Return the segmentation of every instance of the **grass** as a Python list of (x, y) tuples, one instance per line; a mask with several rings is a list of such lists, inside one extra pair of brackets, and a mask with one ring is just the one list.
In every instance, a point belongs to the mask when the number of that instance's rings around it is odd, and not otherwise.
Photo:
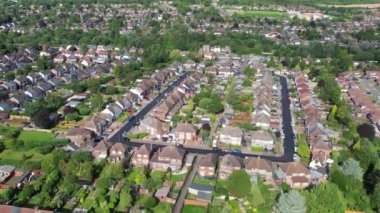
[(207, 212), (207, 208), (206, 207), (198, 206), (189, 205), (185, 205), (182, 210), (183, 213), (203, 213)]
[(186, 172), (185, 174), (173, 175), (175, 174), (171, 175), (171, 176), (169, 181), (173, 183), (180, 182), (178, 181), (183, 181), (185, 178), (186, 176)]
[(198, 184), (211, 185), (215, 185), (215, 181), (211, 180), (212, 179), (201, 178), (198, 176), (196, 176), (193, 181), (194, 184)]
[(252, 202), (253, 202), (253, 206), (256, 207), (257, 207), (261, 204), (265, 202), (264, 198), (263, 197), (257, 184), (253, 184), (251, 189), (251, 193), (253, 197)]
[(6, 137), (14, 137), (16, 132), (20, 131), (22, 129), (14, 127), (10, 127), (0, 126), (0, 135)]
[(254, 152), (264, 152), (264, 148), (263, 147), (259, 147), (253, 146), (255, 147), (251, 147), (251, 151)]
[(229, 203), (232, 208), (232, 213), (240, 213), (240, 208), (237, 200), (230, 200)]
[(160, 213), (167, 213), (172, 211), (173, 204), (168, 203), (160, 202), (157, 206), (153, 208), (153, 212)]
[(18, 138), (19, 139), (27, 143), (27, 142), (42, 141), (49, 141), (53, 139), (54, 138), (54, 134), (49, 132), (30, 131), (22, 131)]
[(281, 11), (271, 10), (243, 10), (231, 9), (227, 9), (227, 13), (228, 12), (231, 14), (235, 14), (245, 16), (249, 16), (266, 17), (280, 17), (285, 15), (285, 12)]

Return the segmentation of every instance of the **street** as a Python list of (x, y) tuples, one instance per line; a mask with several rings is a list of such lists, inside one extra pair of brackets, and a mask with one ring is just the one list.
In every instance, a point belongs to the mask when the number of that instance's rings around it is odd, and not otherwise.
[(139, 111), (135, 114), (133, 118), (129, 119), (123, 123), (119, 129), (113, 132), (107, 137), (107, 141), (111, 143), (122, 142), (125, 140), (123, 136), (124, 133), (130, 131), (136, 123), (140, 120), (154, 108), (157, 104), (161, 102), (161, 100), (175, 88), (189, 75), (189, 72), (185, 72), (185, 73), (178, 77), (173, 83), (169, 83), (169, 85), (157, 96)]
[[(246, 153), (242, 153), (225, 151), (220, 149), (202, 148), (189, 147), (180, 145), (180, 147), (190, 153), (203, 154), (214, 153), (220, 155), (232, 154), (238, 156), (242, 158), (249, 157), (259, 157), (276, 162), (289, 162), (293, 161), (294, 149), (295, 148), (293, 136), (293, 129), (291, 123), (292, 120), (290, 111), (289, 98), (288, 100), (289, 94), (286, 77), (282, 76), (279, 76), (282, 87), (281, 91), (282, 95), (282, 100), (281, 98), (283, 114), (282, 112), (283, 124), (283, 131), (285, 136), (283, 144), (284, 146), (284, 155), (280, 156), (274, 156), (262, 155)], [(141, 142), (133, 141), (127, 139), (123, 140), (120, 139), (119, 141), (123, 141), (128, 147), (132, 148), (139, 147), (143, 144)], [(163, 143), (156, 143), (152, 142), (152, 148), (159, 148), (167, 145)], [(144, 112), (142, 109), (138, 114), (142, 119), (143, 115), (139, 113), (143, 111), (145, 114), (149, 112), (144, 109)], [(128, 129), (130, 125), (134, 125), (135, 120), (132, 121), (133, 124), (128, 124), (128, 128), (126, 126), (124, 130)], [(154, 105), (150, 108), (151, 110)]]

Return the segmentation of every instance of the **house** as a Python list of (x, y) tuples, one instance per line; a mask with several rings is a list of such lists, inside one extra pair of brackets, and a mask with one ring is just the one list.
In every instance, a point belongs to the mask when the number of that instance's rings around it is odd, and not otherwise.
[(42, 90), (37, 87), (31, 87), (27, 89), (24, 93), (24, 94), (28, 96), (34, 100), (40, 99), (44, 97), (45, 95), (45, 94)]
[(268, 131), (262, 130), (258, 130), (260, 131), (256, 131), (252, 132), (251, 141), (251, 146), (256, 147), (260, 147), (264, 148), (268, 150), (272, 150), (274, 147), (274, 138), (272, 134)]
[(92, 148), (95, 144), (95, 133), (92, 131), (91, 130), (80, 127), (75, 127), (70, 129), (69, 129), (65, 137), (66, 138), (70, 140), (73, 143), (80, 148), (87, 147), (91, 146)]
[(23, 76), (19, 77), (17, 77), (14, 81), (17, 85), (19, 88), (23, 89), (27, 87), (27, 86), (32, 84), (32, 83), (27, 77)]
[(100, 113), (108, 114), (112, 116), (112, 120), (115, 120), (120, 117), (120, 116), (122, 112), (122, 110), (117, 104), (113, 103), (111, 104), (110, 104)]
[(167, 199), (170, 191), (170, 187), (163, 187), (159, 189), (154, 193), (154, 197), (160, 201), (161, 202), (166, 202)]
[(259, 114), (255, 114), (253, 120), (253, 122), (256, 126), (268, 129), (270, 126), (270, 116), (269, 116), (265, 114), (261, 113)]
[(197, 172), (199, 176), (204, 177), (214, 177), (216, 172), (217, 155), (213, 153), (208, 153), (210, 154), (207, 154), (200, 156), (198, 171)]
[(152, 170), (156, 170), (165, 171), (170, 168), (172, 172), (177, 172), (181, 170), (182, 168), (184, 158), (185, 154), (185, 150), (184, 150), (173, 145), (169, 145), (167, 146), (159, 149), (153, 156), (150, 163), (150, 167)]
[(309, 170), (303, 165), (299, 162), (288, 162), (290, 163), (285, 163), (279, 164), (276, 166), (278, 167), (274, 169), (274, 178), (280, 182), (284, 182), (286, 183), (293, 188), (297, 188), (301, 189), (305, 188), (309, 186), (311, 182), (311, 174)]
[(92, 151), (92, 155), (96, 160), (100, 160), (105, 159), (107, 158), (108, 154), (109, 145), (106, 142), (102, 141), (100, 142), (96, 145)]
[(5, 112), (10, 112), (12, 109), (12, 105), (10, 103), (4, 102), (0, 102), (0, 111)]
[(42, 78), (40, 74), (36, 72), (34, 72), (29, 74), (25, 77), (27, 78), (31, 81), (29, 82), (32, 82), (33, 85), (42, 80)]
[(10, 165), (1, 165), (0, 168), (0, 184), (5, 182), (14, 175), (15, 171), (15, 167)]
[(187, 123), (179, 123), (176, 128), (175, 131), (175, 140), (179, 143), (185, 143), (188, 141), (194, 141), (198, 140), (197, 134), (197, 130), (195, 126), (191, 124)]
[(124, 97), (119, 99), (114, 103), (116, 104), (123, 110), (125, 110), (131, 107), (132, 104), (127, 97)]
[(31, 98), (23, 93), (17, 93), (13, 95), (9, 100), (13, 103), (19, 106), (23, 106), (24, 104), (25, 103), (31, 101)]
[(45, 93), (46, 93), (51, 90), (54, 89), (54, 86), (51, 84), (47, 82), (40, 82), (39, 84), (38, 82), (37, 88), (44, 92)]
[(212, 194), (214, 187), (210, 185), (201, 184), (197, 184), (191, 183), (188, 189), (188, 191), (189, 193), (197, 196), (197, 200), (206, 201), (210, 203), (211, 203)]
[(273, 179), (273, 173), (272, 162), (271, 162), (260, 157), (255, 158), (251, 157), (253, 158), (248, 158), (244, 159), (245, 171), (250, 175), (252, 183), (253, 182), (257, 182), (257, 178), (259, 177), (266, 183), (272, 183)]
[(10, 117), (10, 115), (8, 113), (4, 112), (0, 112), (0, 124), (2, 122), (6, 122)]
[(3, 213), (53, 213), (53, 211), (43, 210), (36, 208), (27, 208), (14, 206), (8, 205), (0, 205), (0, 212)]
[(167, 134), (169, 130), (169, 126), (165, 123), (161, 121), (154, 117), (148, 115), (142, 120), (141, 120), (140, 124), (137, 128), (141, 131), (143, 131), (149, 133), (149, 137), (152, 138), (156, 138), (160, 139), (167, 135)]
[(1, 86), (11, 92), (14, 91), (18, 90), (17, 89), (18, 84), (14, 81), (8, 81), (10, 82), (6, 82), (2, 85)]
[(39, 72), (39, 74), (42, 78), (43, 79), (46, 81), (47, 81), (54, 77), (54, 76), (53, 72), (49, 70), (47, 70)]
[(229, 154), (228, 154), (221, 157), (220, 162), (219, 177), (222, 179), (226, 179), (231, 175), (233, 171), (238, 170), (240, 170), (242, 167), (242, 163), (240, 158), (236, 156)]
[(326, 166), (327, 163), (332, 163), (332, 160), (330, 159), (330, 155), (332, 151), (333, 148), (332, 143), (323, 141), (318, 141), (311, 146), (311, 154), (312, 158), (310, 163), (310, 167), (313, 168), (322, 167)]
[(113, 144), (110, 149), (110, 153), (109, 158), (110, 161), (115, 162), (123, 161), (125, 158), (126, 151), (126, 147), (122, 143), (118, 142), (118, 143)]
[(64, 83), (63, 80), (62, 81), (59, 77), (55, 77), (51, 79), (47, 82), (50, 84), (55, 88), (58, 88), (59, 87)]
[(145, 144), (141, 146), (134, 151), (132, 157), (131, 156), (131, 161), (132, 165), (137, 166), (147, 166), (149, 163), (152, 152), (152, 149), (150, 145)]
[(220, 130), (219, 141), (222, 143), (240, 146), (242, 141), (243, 133), (241, 129), (237, 127), (224, 127)]
[(107, 123), (107, 121), (100, 119), (102, 118), (97, 117), (93, 117), (84, 121), (83, 126), (83, 127), (92, 131), (97, 135), (101, 135), (101, 134), (104, 130), (105, 127)]

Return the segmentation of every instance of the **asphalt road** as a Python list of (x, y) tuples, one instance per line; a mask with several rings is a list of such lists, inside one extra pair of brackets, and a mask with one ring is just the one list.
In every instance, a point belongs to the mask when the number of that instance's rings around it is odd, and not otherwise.
[[(282, 106), (283, 114), (282, 112), (283, 120), (283, 130), (285, 138), (284, 139), (284, 155), (280, 156), (271, 156), (252, 154), (235, 152), (231, 152), (218, 149), (195, 148), (183, 146), (180, 147), (188, 152), (192, 153), (201, 154), (214, 153), (220, 155), (232, 154), (238, 156), (242, 158), (249, 157), (256, 157), (260, 156), (262, 158), (270, 160), (274, 162), (289, 162), (293, 161), (294, 149), (295, 148), (293, 136), (293, 129), (291, 123), (292, 119), (291, 118), (289, 98), (289, 92), (286, 78), (280, 75), (280, 82), (282, 86), (281, 92), (282, 96), (281, 103), (282, 101)], [(136, 142), (128, 140), (124, 140), (127, 146), (132, 148), (135, 147), (140, 147), (142, 143), (140, 142)], [(166, 146), (165, 144), (156, 144), (152, 144), (152, 148), (158, 148)]]
[(157, 96), (139, 111), (131, 118), (124, 122), (119, 129), (110, 134), (107, 138), (107, 141), (111, 143), (121, 142), (125, 142), (125, 140), (123, 136), (124, 133), (130, 131), (136, 123), (142, 119), (148, 113), (159, 103), (160, 103), (162, 99), (181, 83), (189, 74), (189, 72), (184, 72), (184, 73), (171, 83)]

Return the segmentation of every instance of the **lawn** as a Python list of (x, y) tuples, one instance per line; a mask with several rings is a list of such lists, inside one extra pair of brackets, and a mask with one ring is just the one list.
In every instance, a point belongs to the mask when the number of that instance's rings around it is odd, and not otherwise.
[(160, 213), (168, 213), (172, 211), (173, 204), (168, 203), (160, 202), (157, 206), (153, 208), (153, 212)]
[(4, 150), (4, 151), (0, 153), (0, 164), (8, 164), (23, 168), (33, 168), (38, 167), (40, 162), (46, 157), (49, 155), (44, 155), (40, 153), (35, 149), (31, 149), (27, 151), (16, 150), (18, 151), (10, 150)]
[(264, 148), (262, 147), (251, 147), (251, 151), (254, 152), (264, 152)]
[(54, 134), (50, 132), (31, 131), (30, 131), (22, 131), (18, 138), (19, 139), (25, 142), (44, 141), (49, 141), (53, 139), (54, 138)]
[(240, 213), (240, 208), (237, 200), (230, 200), (229, 203), (232, 208), (232, 213)]
[(231, 9), (227, 9), (227, 13), (228, 12), (231, 14), (235, 14), (245, 16), (250, 16), (267, 17), (280, 17), (285, 15), (285, 12), (281, 11), (271, 10), (243, 10)]
[(253, 199), (252, 198), (253, 203), (252, 203), (254, 207), (257, 207), (264, 202), (265, 202), (263, 197), (257, 184), (253, 184), (251, 190), (251, 192)]
[(207, 208), (206, 207), (198, 206), (189, 205), (185, 205), (182, 210), (183, 213), (203, 213), (207, 212)]
[(193, 181), (194, 184), (200, 184), (211, 185), (215, 185), (215, 181), (213, 180), (208, 179), (204, 178), (200, 178), (199, 176), (196, 176)]
[(16, 133), (22, 129), (15, 127), (8, 127), (0, 126), (0, 135), (6, 137), (15, 137), (15, 133)]
[(187, 174), (186, 172), (185, 174), (173, 175), (175, 174), (171, 175), (171, 176), (169, 181), (173, 183), (180, 182), (178, 181), (183, 181), (185, 178)]

